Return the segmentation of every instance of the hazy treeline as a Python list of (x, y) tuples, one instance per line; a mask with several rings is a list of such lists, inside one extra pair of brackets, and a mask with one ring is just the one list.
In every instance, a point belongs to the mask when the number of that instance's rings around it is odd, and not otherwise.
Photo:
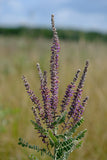
[[(7, 36), (27, 36), (31, 37), (40, 38), (38, 37), (48, 38), (48, 39), (52, 37), (52, 33), (51, 29), (45, 28), (32, 28), (34, 29), (30, 28), (20, 27), (18, 28), (0, 28), (0, 35)], [(84, 39), (88, 41), (97, 41), (95, 40), (105, 41), (106, 43), (107, 39), (107, 34), (105, 34), (97, 32), (87, 32), (75, 30), (67, 29), (60, 29), (56, 30), (58, 31), (59, 38), (62, 39), (68, 40), (79, 41), (80, 39)]]

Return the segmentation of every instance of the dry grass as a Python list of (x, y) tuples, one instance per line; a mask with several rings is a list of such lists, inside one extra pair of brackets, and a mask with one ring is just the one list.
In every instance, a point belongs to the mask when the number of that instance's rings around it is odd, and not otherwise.
[[(33, 152), (26, 149), (24, 149), (17, 145), (19, 137), (22, 137), (28, 141), (32, 144), (41, 144), (41, 142), (38, 138), (30, 122), (33, 115), (31, 109), (32, 104), (29, 100), (22, 82), (21, 79), (22, 73), (26, 76), (31, 84), (31, 86), (35, 91), (36, 95), (40, 96), (39, 85), (39, 80), (36, 68), (36, 63), (39, 61), (43, 69), (49, 71), (50, 48), (51, 44), (48, 40), (42, 39), (36, 40), (32, 39), (9, 37), (1, 37), (0, 40), (0, 160), (28, 160), (27, 156)], [(87, 128), (88, 132), (85, 138), (83, 145), (80, 149), (73, 152), (69, 158), (75, 160), (107, 160), (107, 99), (106, 101), (107, 93), (107, 45), (103, 43), (99, 42), (85, 42), (81, 40), (79, 43), (67, 41), (61, 41), (60, 66), (60, 84), (59, 97), (62, 98), (66, 86), (69, 84), (78, 68), (83, 68), (86, 59), (89, 59), (90, 65), (87, 77), (85, 84), (85, 95), (89, 95), (89, 99), (87, 108), (84, 115), (85, 121), (83, 128)], [(36, 153), (37, 157), (41, 160), (43, 159), (49, 160), (49, 158), (44, 156), (45, 157), (40, 158), (40, 154)]]

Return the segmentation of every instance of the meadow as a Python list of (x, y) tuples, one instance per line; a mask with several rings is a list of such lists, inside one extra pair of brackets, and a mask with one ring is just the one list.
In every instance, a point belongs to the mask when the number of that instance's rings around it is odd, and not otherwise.
[[(39, 160), (46, 159), (44, 160), (49, 160), (49, 157), (45, 156), (45, 155), (41, 158), (39, 153), (35, 152), (32, 150), (18, 146), (18, 138), (22, 137), (26, 140), (31, 144), (42, 145), (41, 141), (38, 136), (31, 124), (30, 120), (34, 119), (31, 108), (32, 104), (29, 99), (22, 81), (21, 79), (22, 75), (26, 76), (37, 96), (40, 97), (40, 85), (38, 73), (36, 68), (36, 64), (38, 61), (41, 65), (42, 70), (48, 70), (48, 82), (50, 77), (49, 72), (49, 63), (51, 54), (50, 49), (52, 42), (51, 40), (40, 38), (38, 39), (26, 37), (11, 37), (13, 36), (7, 37), (1, 36), (0, 39), (0, 160), (27, 160), (30, 153), (35, 153), (35, 154)], [(107, 160), (107, 44), (103, 42), (98, 41), (88, 42), (82, 39), (77, 42), (69, 41), (65, 41), (61, 40), (60, 43), (61, 47), (59, 72), (60, 82), (59, 95), (59, 99), (62, 99), (65, 91), (66, 86), (71, 82), (77, 69), (83, 69), (86, 60), (88, 59), (90, 63), (84, 89), (84, 96), (89, 94), (88, 104), (85, 111), (84, 116), (85, 121), (82, 127), (87, 129), (88, 131), (83, 141), (84, 141), (82, 147), (76, 150), (70, 155), (69, 160)]]

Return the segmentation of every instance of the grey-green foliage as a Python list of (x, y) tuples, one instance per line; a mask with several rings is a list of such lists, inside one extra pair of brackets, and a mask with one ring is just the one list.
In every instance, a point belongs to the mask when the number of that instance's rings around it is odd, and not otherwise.
[(36, 151), (41, 153), (42, 156), (44, 153), (52, 158), (53, 158), (53, 157), (50, 151), (48, 151), (44, 148), (40, 148), (40, 147), (35, 145), (31, 145), (27, 142), (26, 142), (21, 138), (19, 138), (19, 140), (18, 144), (22, 146), (23, 147), (28, 147), (28, 148), (36, 150)]
[[(77, 135), (78, 136), (73, 136), (73, 135), (76, 131), (76, 130), (83, 122), (84, 121), (82, 117), (74, 126), (67, 131), (61, 134), (57, 134), (53, 133), (53, 130), (49, 129), (47, 129), (47, 130), (40, 126), (36, 123), (33, 121), (31, 121), (34, 126), (35, 129), (38, 130), (48, 138), (50, 147), (51, 148), (55, 147), (54, 148), (54, 153), (51, 153), (50, 150), (44, 149), (46, 148), (41, 148), (35, 145), (31, 145), (26, 142), (21, 138), (19, 138), (19, 145), (22, 145), (22, 147), (28, 147), (28, 148), (36, 150), (36, 151), (41, 153), (42, 156), (44, 153), (49, 156), (54, 160), (66, 160), (71, 152), (77, 148), (79, 148), (81, 146), (82, 142), (82, 140), (81, 140), (84, 136), (87, 130), (80, 131)], [(61, 115), (61, 116), (57, 118), (57, 120), (53, 123), (55, 126), (63, 123), (66, 115), (66, 112)], [(30, 157), (33, 159), (34, 159), (34, 156)]]
[(75, 149), (80, 147), (82, 143), (81, 139), (84, 137), (85, 133), (88, 130), (81, 131), (78, 135), (74, 137), (72, 136), (74, 132), (75, 133), (76, 130), (82, 123), (84, 121), (82, 117), (80, 120), (80, 121), (77, 122), (73, 127), (63, 134), (57, 135), (52, 134), (51, 130), (50, 132), (49, 130), (49, 136), (50, 136), (52, 141), (53, 141), (55, 148), (55, 152), (54, 159), (59, 160), (64, 160), (62, 159), (66, 160), (69, 154), (70, 153)]
[(40, 160), (38, 159), (32, 154), (30, 155), (29, 156), (29, 160)]
[(39, 130), (39, 132), (45, 134), (43, 135), (47, 135), (47, 130), (37, 124), (35, 121), (31, 120), (32, 124), (34, 125), (34, 129)]

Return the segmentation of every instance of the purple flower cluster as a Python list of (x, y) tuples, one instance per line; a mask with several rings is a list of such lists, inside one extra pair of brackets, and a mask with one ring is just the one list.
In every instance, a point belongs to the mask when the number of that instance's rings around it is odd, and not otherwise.
[(64, 97), (62, 101), (61, 108), (61, 113), (65, 111), (67, 108), (66, 108), (68, 105), (70, 101), (72, 96), (73, 96), (75, 85), (76, 80), (77, 81), (80, 70), (77, 70), (77, 74), (76, 72), (74, 79), (73, 78), (73, 82), (71, 82), (71, 84), (67, 86), (67, 87)]
[[(31, 91), (30, 86), (25, 77), (26, 76), (22, 76), (22, 78), (24, 82), (24, 84), (28, 94), (29, 94), (31, 100), (35, 106), (35, 112), (37, 108), (38, 109), (40, 117), (43, 117), (43, 110), (40, 104), (38, 97), (36, 97), (36, 96), (32, 90)], [(35, 118), (37, 118), (36, 115)]]
[(90, 62), (86, 61), (86, 64), (81, 78), (78, 86), (76, 91), (74, 92), (74, 96), (73, 100), (71, 104), (70, 111), (68, 113), (68, 117), (69, 121), (71, 117), (73, 118), (73, 122), (70, 124), (74, 124), (78, 122), (78, 121), (81, 117), (83, 113), (85, 104), (88, 99), (87, 96), (81, 105), (81, 97), (83, 89), (83, 87), (87, 71), (89, 63)]
[[(30, 98), (34, 105), (35, 105), (37, 106), (33, 106), (32, 109), (36, 122), (38, 125), (38, 126), (42, 127), (39, 116), (40, 114), (40, 116), (42, 120), (44, 116), (44, 112), (42, 108), (38, 99), (30, 88), (30, 86), (25, 77), (26, 76), (22, 76), (22, 78), (24, 82), (24, 84), (28, 94), (29, 94)], [(48, 142), (46, 142), (45, 138), (46, 139), (47, 138), (45, 134), (44, 136), (40, 131), (39, 129), (38, 132), (39, 134), (40, 132), (40, 137), (42, 137), (42, 139), (43, 143), (47, 143), (47, 144), (48, 146)], [(37, 112), (37, 108), (38, 110), (39, 112)], [(39, 115), (37, 114), (39, 113)]]
[(83, 114), (85, 108), (84, 108), (86, 103), (88, 99), (88, 97), (87, 97), (83, 100), (82, 104), (79, 104), (75, 110), (75, 111), (72, 117), (73, 117), (73, 123), (72, 121), (73, 126), (76, 122), (78, 122), (81, 117)]
[(45, 70), (43, 75), (42, 72), (43, 71), (41, 71), (39, 63), (37, 63), (37, 68), (39, 73), (41, 84), (41, 93), (43, 101), (44, 107), (44, 116), (42, 118), (43, 121), (44, 119), (47, 125), (48, 128), (51, 124), (52, 120), (52, 112), (50, 102), (50, 97), (49, 90), (47, 86), (47, 73)]
[[(83, 87), (87, 71), (89, 63), (90, 62), (86, 61), (86, 64), (77, 89), (75, 89), (76, 87), (75, 82), (77, 81), (80, 71), (80, 69), (78, 70), (77, 71), (72, 82), (67, 86), (64, 97), (62, 100), (61, 105), (60, 113), (59, 114), (57, 110), (58, 106), (58, 90), (59, 86), (58, 67), (59, 66), (58, 64), (59, 54), (60, 48), (58, 36), (56, 30), (54, 23), (54, 17), (52, 14), (51, 20), (52, 24), (53, 36), (53, 43), (51, 49), (51, 54), (52, 52), (50, 63), (50, 73), (51, 85), (50, 89), (48, 88), (47, 81), (47, 72), (45, 71), (42, 73), (39, 63), (37, 63), (37, 71), (38, 69), (41, 85), (41, 87), (40, 87), (43, 105), (42, 107), (38, 98), (33, 92), (30, 88), (30, 87), (25, 77), (23, 76), (22, 78), (24, 82), (25, 87), (30, 98), (34, 105), (34, 107), (32, 107), (32, 110), (34, 114), (36, 122), (41, 128), (42, 124), (41, 122), (42, 122), (46, 124), (46, 128), (49, 129), (47, 128), (53, 129), (53, 133), (55, 134), (54, 129), (55, 129), (54, 125), (53, 125), (58, 115), (59, 118), (61, 116), (64, 111), (68, 111), (67, 118), (67, 119), (64, 124), (64, 127), (62, 124), (63, 129), (70, 128), (78, 122), (82, 115), (85, 107), (85, 105), (88, 99), (88, 97), (87, 97), (81, 102), (81, 98), (83, 90)], [(48, 144), (45, 139), (47, 138), (47, 136), (39, 131), (37, 132), (39, 132), (43, 142)], [(69, 112), (67, 108), (70, 103)]]

